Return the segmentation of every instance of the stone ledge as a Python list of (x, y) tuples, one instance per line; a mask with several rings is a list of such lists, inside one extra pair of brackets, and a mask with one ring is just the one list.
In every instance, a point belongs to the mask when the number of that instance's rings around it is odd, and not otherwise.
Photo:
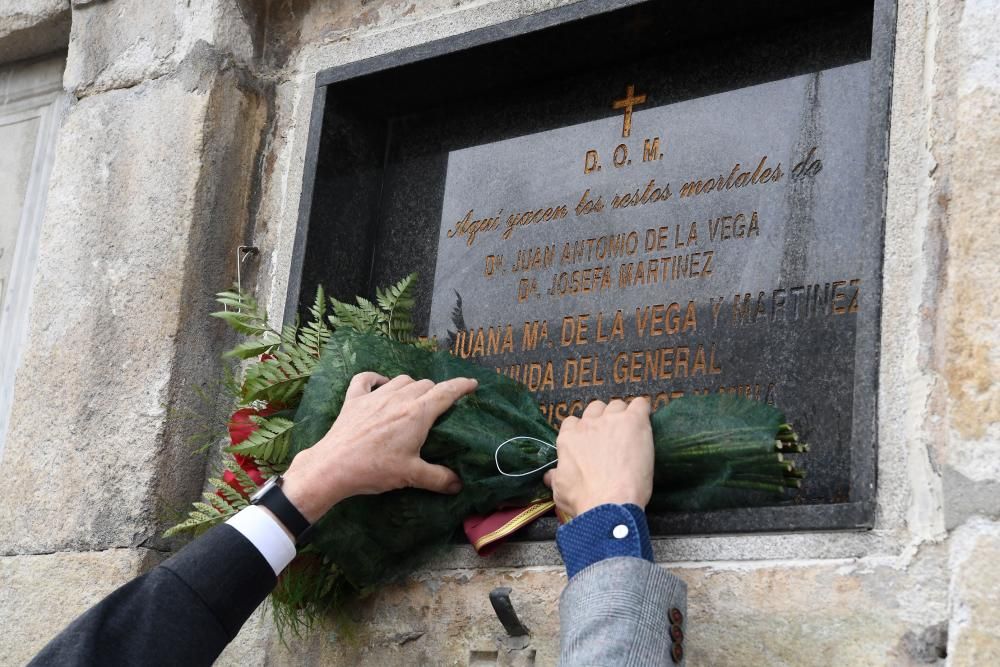
[(4, 664), (25, 664), (58, 632), (80, 614), (119, 586), (157, 564), (162, 556), (157, 552), (145, 549), (114, 549), (95, 552), (64, 552), (45, 555), (0, 557), (0, 628), (0, 652)]
[[(944, 648), (947, 583), (939, 576), (948, 553), (944, 545), (921, 548), (904, 566), (861, 560), (734, 564), (723, 568), (698, 564), (667, 569), (687, 582), (690, 619), (689, 664), (720, 665), (759, 664), (816, 667), (834, 664), (933, 664)], [(257, 614), (219, 661), (219, 665), (260, 664), (265, 654), (267, 664), (377, 664), (387, 666), (421, 664), (468, 664), (471, 651), (490, 653), (504, 633), (489, 604), (488, 594), (496, 586), (511, 586), (514, 608), (531, 633), (527, 650), (536, 652), (534, 665), (555, 665), (559, 651), (559, 596), (567, 581), (562, 567), (416, 573), (403, 582), (385, 588), (347, 610), (348, 626), (329, 624), (281, 645), (266, 610)]]
[(69, 42), (71, 9), (68, 0), (5, 0), (0, 6), (0, 64), (34, 57), (65, 49)]

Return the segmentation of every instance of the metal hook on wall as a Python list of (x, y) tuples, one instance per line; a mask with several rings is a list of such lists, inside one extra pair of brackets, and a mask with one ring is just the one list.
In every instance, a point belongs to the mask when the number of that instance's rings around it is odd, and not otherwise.
[[(251, 256), (255, 256), (259, 254), (259, 250), (257, 246), (239, 245), (236, 252), (237, 257), (236, 272), (237, 273), (236, 280), (237, 292), (242, 293), (242, 264)], [(228, 306), (225, 306), (225, 310), (228, 311)]]
[(510, 597), (512, 589), (509, 587), (497, 587), (490, 592), (489, 597), (491, 603), (498, 618), (509, 636), (514, 637), (526, 636), (530, 634), (529, 630), (520, 620), (514, 610)]

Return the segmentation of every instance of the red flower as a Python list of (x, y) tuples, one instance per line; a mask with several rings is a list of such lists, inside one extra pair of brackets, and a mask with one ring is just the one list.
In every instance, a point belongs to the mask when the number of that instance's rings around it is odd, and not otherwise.
[[(243, 408), (235, 412), (230, 418), (228, 425), (228, 429), (231, 441), (233, 445), (238, 445), (247, 439), (257, 428), (257, 426), (250, 417), (266, 417), (276, 412), (276, 408), (269, 406), (259, 410), (254, 408)], [(241, 456), (237, 454), (238, 460)]]
[[(248, 457), (243, 457), (248, 463), (240, 465), (254, 483), (259, 487), (263, 484), (265, 480), (259, 470)], [(237, 476), (231, 470), (225, 470), (223, 474), (222, 481), (227, 484), (236, 491), (245, 497), (249, 497), (249, 491), (244, 489), (238, 480)], [(221, 490), (218, 494), (222, 497)]]
[[(276, 412), (277, 408), (269, 406), (261, 409), (244, 408), (237, 411), (231, 416), (228, 425), (228, 429), (232, 445), (237, 445), (247, 440), (258, 427), (251, 417), (266, 417)], [(265, 480), (253, 458), (239, 453), (233, 453), (236, 462), (247, 474), (253, 482), (259, 486), (263, 484)], [(243, 496), (248, 497), (249, 491), (244, 489), (233, 472), (225, 469), (221, 480)], [(218, 496), (225, 499), (223, 491), (216, 491)]]

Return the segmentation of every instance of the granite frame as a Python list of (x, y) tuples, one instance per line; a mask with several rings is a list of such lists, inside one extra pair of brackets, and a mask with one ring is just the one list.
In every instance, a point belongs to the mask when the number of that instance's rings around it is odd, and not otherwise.
[[(793, 531), (861, 530), (873, 528), (876, 494), (877, 414), (881, 289), (880, 280), (869, 292), (879, 305), (876, 316), (860, 321), (857, 330), (856, 361), (851, 442), (851, 484), (848, 502), (815, 505), (762, 507), (697, 513), (674, 513), (649, 516), (650, 529), (653, 536), (788, 532)], [(501, 42), (509, 38), (640, 5), (655, 4), (660, 0), (581, 0), (574, 4), (317, 72), (315, 90), (305, 156), (302, 191), (285, 304), (285, 321), (291, 321), (300, 309), (300, 296), (310, 222), (315, 194), (315, 178), (330, 86), (425, 61), (456, 56), (469, 49)], [(867, 142), (865, 206), (871, 237), (866, 262), (876, 262), (875, 275), (881, 277), (885, 216), (890, 101), (896, 10), (896, 0), (873, 0), (869, 137)], [(550, 540), (554, 537), (555, 519), (545, 518), (524, 530), (517, 537), (524, 540)]]

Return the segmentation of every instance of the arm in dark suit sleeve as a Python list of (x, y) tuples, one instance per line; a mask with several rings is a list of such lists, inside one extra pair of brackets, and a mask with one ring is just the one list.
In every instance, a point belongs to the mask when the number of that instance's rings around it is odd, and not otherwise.
[(31, 665), (210, 665), (238, 632), (246, 620), (274, 587), (277, 578), (264, 556), (236, 529), (224, 524), (212, 529), (156, 568), (119, 588), (74, 621), (58, 635), (32, 660)]

